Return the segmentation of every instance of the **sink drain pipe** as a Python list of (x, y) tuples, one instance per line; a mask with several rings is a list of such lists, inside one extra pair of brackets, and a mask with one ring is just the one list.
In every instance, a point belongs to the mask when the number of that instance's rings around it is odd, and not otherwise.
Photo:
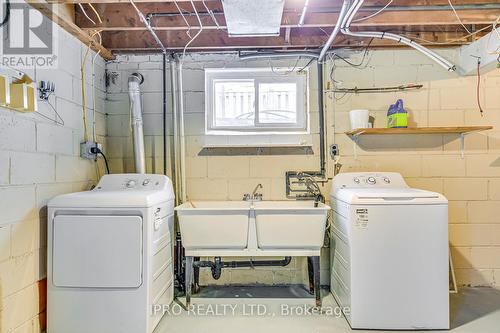
[(222, 272), (222, 268), (241, 268), (268, 267), (284, 267), (290, 264), (291, 259), (290, 255), (281, 260), (253, 260), (251, 259), (247, 261), (231, 261), (225, 262), (221, 260), (221, 257), (215, 257), (213, 262), (211, 261), (197, 261), (193, 262), (193, 267), (198, 268), (206, 267), (210, 268), (212, 273), (212, 277), (217, 281), (220, 277)]

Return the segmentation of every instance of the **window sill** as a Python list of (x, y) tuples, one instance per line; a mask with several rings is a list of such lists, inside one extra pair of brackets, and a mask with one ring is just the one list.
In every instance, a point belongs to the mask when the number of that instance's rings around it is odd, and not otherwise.
[(203, 148), (226, 148), (230, 147), (245, 148), (266, 148), (273, 147), (286, 148), (309, 147), (313, 146), (312, 134), (301, 134), (275, 135), (270, 134), (266, 135), (205, 135)]
[(306, 147), (310, 147), (314, 146), (310, 143), (285, 144), (275, 144), (271, 143), (265, 144), (232, 144), (228, 143), (228, 144), (207, 144), (202, 147), (205, 148), (270, 148), (274, 147), (279, 148), (289, 148)]

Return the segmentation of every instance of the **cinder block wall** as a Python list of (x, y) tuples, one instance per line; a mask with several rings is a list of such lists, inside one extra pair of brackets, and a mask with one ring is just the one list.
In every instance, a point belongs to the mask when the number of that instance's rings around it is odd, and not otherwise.
[[(110, 61), (106, 65), (108, 80), (106, 103), (106, 112), (108, 116), (108, 125), (107, 129), (108, 139), (108, 152), (111, 170), (115, 173), (130, 172), (135, 172), (132, 136), (130, 121), (130, 107), (128, 91), (128, 76), (137, 71), (144, 76), (144, 83), (140, 86), (142, 97), (142, 106), (144, 129), (144, 135), (147, 173), (163, 173), (163, 126), (162, 115), (163, 111), (162, 84), (162, 55), (146, 55), (134, 56), (118, 55), (114, 61)], [(167, 166), (171, 164), (170, 156), (171, 140), (173, 131), (172, 120), (170, 86), (170, 72), (167, 64), (167, 75), (166, 79), (167, 89), (167, 134)]]
[[(485, 114), (482, 118), (477, 110), (475, 90), (476, 77), (463, 78), (448, 72), (413, 50), (381, 50), (369, 52), (367, 65), (352, 68), (340, 60), (336, 60), (334, 71), (327, 65), (325, 81), (337, 80), (344, 87), (370, 87), (419, 83), (425, 85), (421, 90), (411, 92), (357, 95), (326, 94), (327, 144), (336, 143), (340, 145), (342, 172), (355, 171), (394, 171), (402, 173), (411, 186), (433, 190), (444, 194), (450, 199), (450, 238), (459, 284), (498, 286), (497, 282), (500, 278), (500, 213), (500, 137), (500, 69), (481, 77), (481, 99)], [(204, 143), (204, 68), (225, 67), (269, 67), (268, 60), (240, 62), (236, 55), (220, 54), (188, 56), (184, 63), (184, 95), (185, 111), (187, 195), (192, 200), (238, 200), (258, 183), (263, 183), (264, 199), (285, 199), (285, 170), (318, 169), (318, 110), (316, 98), (316, 66), (310, 67), (310, 105), (314, 155), (274, 156), (200, 156)], [(113, 86), (108, 88), (108, 142), (114, 147), (112, 164), (115, 172), (134, 171), (128, 126), (128, 97), (126, 93), (126, 76), (137, 69), (151, 82), (144, 87), (145, 129), (149, 170), (158, 172), (161, 161), (161, 124), (158, 120), (161, 115), (161, 59), (157, 56), (124, 56), (106, 66), (118, 78)], [(387, 107), (401, 97), (410, 113), (412, 126), (449, 126), (486, 124), (495, 126), (496, 130), (466, 135), (465, 141), (465, 158), (460, 158), (459, 135), (423, 135), (368, 137), (361, 139), (355, 153), (353, 142), (343, 133), (350, 129), (348, 111), (355, 108), (367, 108), (374, 117), (376, 127), (384, 127)], [(306, 263), (301, 259), (295, 259), (287, 268), (270, 268), (225, 270), (220, 280), (214, 281), (207, 271), (202, 271), (202, 284), (249, 283), (286, 284), (307, 282)], [(329, 284), (329, 251), (326, 247), (322, 257), (322, 284)], [(295, 59), (283, 61), (271, 61), (272, 66), (295, 66)], [(454, 50), (438, 50), (452, 61), (456, 54)], [(356, 53), (349, 58), (354, 63), (361, 61), (362, 53)], [(333, 163), (329, 162), (329, 175), (333, 175)], [(327, 197), (329, 188), (329, 183), (322, 188)]]
[[(402, 173), (410, 186), (434, 191), (444, 194), (449, 200), (449, 233), (456, 275), (460, 285), (487, 286), (500, 286), (500, 76), (500, 68), (481, 76), (480, 100), (484, 110), (484, 117), (479, 114), (476, 98), (477, 77), (459, 77), (455, 74), (447, 72), (419, 53), (407, 50), (373, 52), (368, 67), (362, 70), (350, 68), (339, 60), (333, 74), (335, 79), (344, 82), (345, 86), (371, 87), (419, 82), (425, 86), (417, 91), (401, 93), (370, 94), (349, 96), (336, 101), (333, 107), (328, 109), (329, 125), (335, 128), (335, 142), (340, 144), (342, 171), (393, 171)], [(374, 118), (376, 127), (383, 127), (388, 106), (398, 98), (403, 99), (412, 119), (412, 126), (440, 126), (493, 125), (495, 130), (465, 135), (465, 157), (461, 157), (459, 135), (399, 135), (361, 138), (356, 159), (351, 140), (342, 133), (349, 129), (348, 110), (367, 107)], [(452, 61), (455, 55), (451, 50), (437, 50)], [(361, 53), (351, 59), (355, 63), (361, 59)]]
[[(58, 59), (59, 64), (56, 70), (41, 69), (25, 71), (28, 75), (37, 80), (50, 80), (56, 84), (56, 92), (48, 100), (62, 117), (65, 125), (59, 125), (37, 114), (23, 114), (0, 107), (0, 332), (24, 333), (41, 331), (45, 322), (45, 293), (44, 280), (46, 276), (46, 204), (49, 199), (59, 194), (89, 189), (98, 177), (95, 162), (79, 159), (79, 144), (83, 137), (83, 129), (80, 67), (86, 46), (62, 30), (58, 29), (59, 46)], [(104, 61), (99, 56), (96, 61), (95, 77), (97, 97), (97, 135), (100, 142), (105, 143), (106, 132), (104, 106), (105, 93), (104, 78)], [(86, 81), (89, 131), (92, 136), (91, 59), (95, 53), (90, 53), (86, 65)], [(39, 112), (50, 118), (55, 119), (54, 110), (45, 102), (39, 101)], [(105, 171), (103, 165), (99, 164), (100, 175)]]

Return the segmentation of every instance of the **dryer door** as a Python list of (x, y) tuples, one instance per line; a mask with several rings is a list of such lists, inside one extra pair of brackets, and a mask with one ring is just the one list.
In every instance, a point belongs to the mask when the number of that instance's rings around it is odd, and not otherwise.
[(93, 288), (136, 288), (142, 284), (142, 249), (143, 245), (142, 218), (138, 216), (83, 216), (59, 215), (54, 218), (53, 229), (53, 285), (60, 287)]

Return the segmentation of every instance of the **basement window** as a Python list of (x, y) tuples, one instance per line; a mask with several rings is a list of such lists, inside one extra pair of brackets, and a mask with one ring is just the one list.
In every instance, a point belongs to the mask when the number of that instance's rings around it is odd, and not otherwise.
[(218, 135), (285, 134), (299, 133), (303, 134), (308, 132), (307, 91), (307, 73), (290, 72), (289, 68), (279, 69), (255, 68), (257, 69), (207, 69), (205, 73), (206, 127), (206, 134)]

